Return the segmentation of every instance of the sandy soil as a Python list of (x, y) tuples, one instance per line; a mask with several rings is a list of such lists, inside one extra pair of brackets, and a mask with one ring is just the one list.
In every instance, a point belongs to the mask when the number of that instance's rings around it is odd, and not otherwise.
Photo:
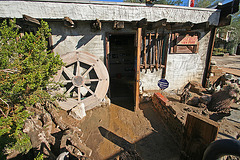
[(178, 146), (171, 135), (170, 131), (165, 127), (158, 114), (153, 110), (153, 105), (151, 101), (147, 103), (141, 104), (141, 110), (134, 112), (117, 105), (113, 104), (109, 106), (97, 108), (88, 112), (86, 117), (83, 123), (79, 124), (84, 134), (82, 139), (87, 146), (93, 150), (91, 158), (96, 160), (105, 159), (113, 159), (119, 156), (125, 152), (132, 151), (136, 152), (141, 158), (146, 160), (161, 159), (178, 159), (180, 151)]

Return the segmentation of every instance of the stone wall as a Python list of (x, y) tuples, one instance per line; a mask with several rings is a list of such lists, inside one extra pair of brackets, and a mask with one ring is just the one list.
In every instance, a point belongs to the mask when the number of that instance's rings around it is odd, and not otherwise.
[(177, 116), (178, 112), (174, 107), (169, 100), (160, 93), (154, 93), (153, 98), (152, 96), (152, 101), (154, 105), (154, 106), (160, 115), (162, 119), (164, 122), (174, 135), (174, 137), (180, 145), (182, 140), (184, 131), (184, 124), (179, 120)]

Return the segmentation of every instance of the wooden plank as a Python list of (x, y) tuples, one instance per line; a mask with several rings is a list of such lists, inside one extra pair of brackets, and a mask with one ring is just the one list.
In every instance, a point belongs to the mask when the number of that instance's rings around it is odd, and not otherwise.
[(114, 29), (118, 29), (116, 30), (120, 29), (123, 29), (124, 27), (124, 22), (122, 21), (114, 21), (113, 28)]
[(210, 70), (210, 65), (213, 51), (215, 39), (217, 29), (218, 28), (214, 27), (211, 29), (211, 33), (208, 47), (206, 62), (206, 66), (203, 77), (203, 83), (202, 83), (205, 88), (207, 84), (206, 81), (207, 83), (207, 77), (208, 79), (211, 71)]
[(159, 49), (158, 44), (158, 30), (156, 30), (156, 34), (155, 43), (155, 65), (157, 72), (158, 70), (158, 47)]
[(148, 56), (149, 58), (148, 63), (150, 67), (150, 71), (151, 70), (152, 58), (152, 54), (151, 50), (152, 52), (151, 47), (152, 49), (151, 45), (152, 37), (151, 39), (152, 34), (150, 32), (149, 37), (149, 38), (148, 42), (149, 40), (148, 45), (149, 51)]
[(165, 78), (166, 77), (166, 73), (167, 59), (168, 52), (172, 51), (170, 49), (171, 45), (170, 47), (171, 35), (172, 34), (171, 31), (168, 35), (168, 39), (165, 45), (166, 46), (163, 55), (164, 53), (164, 61), (163, 65), (165, 66), (162, 73), (162, 78)]
[(146, 43), (146, 35), (144, 35), (144, 39), (143, 44), (144, 42), (143, 46), (144, 44), (143, 48), (144, 58), (144, 66), (146, 70), (147, 67), (147, 57), (146, 52), (147, 48)]
[(174, 34), (172, 34), (173, 39), (172, 37), (172, 42), (174, 46), (173, 47), (173, 53), (176, 53), (177, 51), (177, 42), (176, 44), (177, 37), (176, 33)]
[(216, 139), (218, 133), (219, 125), (218, 123), (205, 117), (199, 115), (195, 113), (189, 113), (187, 116), (186, 125), (185, 123), (184, 143), (184, 150), (187, 155), (192, 159), (197, 160), (201, 160), (202, 158), (202, 156), (206, 148), (210, 143)]
[(39, 20), (36, 19), (27, 15), (23, 15), (23, 20), (27, 22), (30, 22), (36, 25), (40, 26), (40, 24)]
[(159, 58), (159, 64), (161, 67), (162, 63), (162, 59), (163, 45), (163, 35), (160, 40), (160, 49), (159, 47), (160, 52), (159, 55), (160, 53)]
[(137, 56), (136, 54), (137, 58), (136, 71), (136, 75), (135, 90), (135, 111), (138, 110), (139, 110), (139, 89), (140, 73), (140, 62), (141, 50), (141, 46), (142, 32), (142, 28), (138, 28), (137, 33)]
[(167, 21), (167, 19), (162, 19), (154, 23), (153, 24), (151, 29), (161, 28), (162, 27), (166, 27)]

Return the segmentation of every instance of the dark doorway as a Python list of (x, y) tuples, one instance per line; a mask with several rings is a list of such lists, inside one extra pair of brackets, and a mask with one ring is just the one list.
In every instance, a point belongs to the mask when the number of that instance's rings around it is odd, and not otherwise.
[(109, 63), (110, 85), (110, 93), (111, 101), (112, 103), (123, 107), (129, 109), (133, 111), (134, 109), (134, 93), (135, 75), (135, 71), (134, 67), (135, 61), (135, 53), (134, 42), (135, 36), (134, 34), (128, 35), (113, 35), (109, 36), (110, 48), (109, 59)]

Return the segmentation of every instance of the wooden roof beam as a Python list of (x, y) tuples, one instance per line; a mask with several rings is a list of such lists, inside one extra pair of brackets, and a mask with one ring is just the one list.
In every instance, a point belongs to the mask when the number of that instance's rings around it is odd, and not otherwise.
[(152, 31), (154, 29), (165, 27), (166, 27), (167, 23), (167, 19), (162, 19), (158, 21), (153, 23), (151, 27)]

